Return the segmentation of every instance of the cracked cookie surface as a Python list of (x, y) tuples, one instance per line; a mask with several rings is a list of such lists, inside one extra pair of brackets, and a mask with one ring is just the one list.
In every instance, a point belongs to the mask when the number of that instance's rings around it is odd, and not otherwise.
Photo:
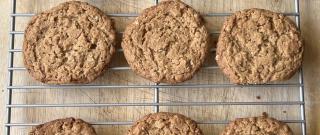
[(220, 135), (293, 135), (292, 131), (291, 130), (288, 125), (273, 118), (263, 117), (253, 117), (249, 118), (239, 118), (227, 125), (227, 126), (224, 130)]
[(162, 112), (158, 112), (160, 113), (155, 113), (147, 115), (142, 118), (135, 123), (130, 129), (127, 134), (128, 135), (202, 135), (202, 132), (197, 125), (196, 122), (185, 116), (180, 114), (174, 113)]
[(232, 82), (239, 84), (260, 84), (274, 81), (285, 80), (291, 78), (299, 68), (302, 63), (303, 45), (301, 35), (293, 21), (281, 14), (261, 9), (247, 9), (245, 10), (236, 12), (236, 13), (228, 18), (224, 24), (218, 41), (216, 59), (217, 63), (223, 72), (229, 77)]
[(94, 128), (91, 125), (80, 119), (70, 118), (67, 118), (63, 119), (59, 119), (48, 122), (37, 126), (32, 129), (29, 133), (29, 135), (96, 135)]
[(182, 82), (192, 78), (193, 74), (199, 69), (204, 61), (209, 49), (208, 40), (208, 34), (201, 17), (196, 11), (184, 3), (177, 1), (164, 1), (155, 6), (144, 10), (140, 16), (136, 18), (136, 20), (126, 28), (122, 44), (125, 56), (131, 68), (139, 75), (154, 82), (173, 83)]
[(111, 57), (115, 51), (115, 32), (110, 19), (100, 10), (84, 2), (71, 1), (63, 3), (47, 11), (45, 11), (33, 17), (26, 28), (24, 38), (23, 53), (25, 65), (28, 71), (35, 79), (45, 83), (59, 84), (72, 83), (87, 83), (92, 81), (103, 73), (111, 59)]

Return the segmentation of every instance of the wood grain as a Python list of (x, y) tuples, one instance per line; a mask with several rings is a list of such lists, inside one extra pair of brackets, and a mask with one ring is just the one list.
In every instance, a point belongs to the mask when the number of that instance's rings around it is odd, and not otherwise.
[[(320, 82), (320, 39), (317, 37), (320, 33), (320, 27), (318, 24), (320, 17), (319, 8), (320, 4), (320, 0), (301, 0), (302, 25), (302, 32), (305, 40), (306, 48), (304, 67), (306, 86), (306, 93), (308, 134), (313, 135), (320, 134), (320, 123)], [(154, 89), (52, 89), (48, 90), (42, 89), (29, 90), (23, 89), (21, 90), (14, 90), (13, 99), (15, 104), (44, 104), (87, 103), (140, 103), (153, 102)], [(160, 89), (160, 101), (163, 102), (231, 102), (240, 101), (244, 102), (256, 101), (260, 102), (271, 101), (295, 101), (299, 100), (298, 93), (298, 88), (197, 88), (184, 88), (182, 89)], [(78, 107), (70, 108), (17, 108), (13, 109), (12, 122), (18, 123), (22, 122), (27, 123), (32, 123), (45, 122), (53, 119), (72, 116), (81, 118), (87, 121), (97, 121), (101, 122), (112, 121), (134, 121), (146, 114), (153, 111), (153, 106), (147, 107), (114, 107), (82, 108)], [(216, 121), (231, 120), (237, 117), (260, 116), (263, 112), (267, 112), (271, 116), (280, 119), (299, 119), (299, 106), (224, 106), (218, 105), (216, 106), (180, 106), (176, 107), (170, 106), (166, 106), (160, 107), (160, 111), (166, 111), (182, 113), (198, 121)], [(294, 7), (293, 0), (192, 0), (185, 0), (186, 3), (190, 5), (203, 14), (210, 13), (232, 12), (250, 7), (264, 8), (279, 12), (294, 12)], [(107, 13), (139, 13), (144, 9), (154, 4), (154, 0), (88, 0), (86, 1), (98, 7)], [(0, 32), (0, 55), (4, 59), (0, 60), (1, 68), (0, 85), (3, 90), (1, 93), (1, 99), (4, 99), (5, 84), (7, 74), (6, 65), (6, 61), (8, 45), (9, 15), (10, 9), (9, 0), (0, 1), (0, 15), (1, 19)], [(104, 76), (95, 81), (94, 84), (108, 84), (117, 85), (140, 84), (152, 84), (149, 81), (142, 79), (130, 71), (107, 71)], [(67, 0), (50, 0), (46, 1), (38, 0), (17, 0), (17, 13), (38, 13)], [(229, 83), (228, 79), (217, 69), (203, 69), (191, 80), (184, 83), (187, 84), (200, 84)], [(13, 83), (18, 86), (25, 85), (43, 85), (33, 80), (25, 71), (15, 71)], [(108, 133), (117, 135), (124, 134), (129, 126), (100, 126), (95, 126), (98, 134)], [(205, 17), (208, 29), (211, 31), (218, 31), (220, 28), (225, 17)], [(126, 25), (132, 21), (135, 17), (112, 17), (116, 23), (117, 31), (123, 31)], [(213, 125), (203, 124), (201, 127), (206, 135), (213, 134), (218, 134), (223, 129), (224, 125)], [(17, 17), (16, 22), (16, 31), (23, 31), (31, 17)], [(122, 54), (120, 52), (114, 59), (112, 65), (115, 66), (127, 66)], [(11, 133), (15, 135), (26, 134), (30, 129), (30, 127), (13, 127)], [(22, 59), (21, 53), (15, 53), (14, 64), (17, 67), (23, 67)], [(23, 35), (17, 35), (15, 41), (15, 49), (21, 48)], [(301, 134), (301, 130), (299, 124), (289, 124), (296, 134)], [(214, 53), (207, 60), (208, 65), (214, 64), (213, 59)], [(296, 76), (286, 82), (298, 82), (298, 77)], [(212, 36), (212, 46), (214, 46), (217, 36)], [(0, 100), (1, 106), (4, 107), (4, 100)], [(4, 114), (5, 110), (3, 107), (0, 112)], [(3, 125), (0, 130), (3, 134)]]

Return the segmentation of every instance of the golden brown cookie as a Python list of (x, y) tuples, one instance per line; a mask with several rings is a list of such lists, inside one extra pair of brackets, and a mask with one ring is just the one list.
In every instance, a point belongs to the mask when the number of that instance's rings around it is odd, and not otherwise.
[(221, 34), (217, 45), (216, 58), (217, 63), (223, 72), (229, 77), (232, 82), (239, 84), (260, 84), (274, 81), (290, 79), (296, 72), (302, 64), (303, 45), (301, 36), (294, 22), (281, 14), (262, 9), (247, 9), (242, 11), (237, 12), (226, 20), (221, 31)]
[(91, 125), (80, 119), (70, 118), (67, 118), (63, 119), (59, 119), (48, 122), (37, 126), (32, 129), (29, 133), (29, 135), (96, 135), (94, 128)]
[(147, 115), (142, 118), (135, 123), (130, 129), (127, 134), (128, 135), (202, 135), (202, 132), (197, 125), (196, 122), (185, 116), (175, 113), (162, 112), (158, 113), (155, 113)]
[(239, 118), (229, 124), (220, 135), (293, 135), (292, 131), (291, 130), (288, 125), (273, 118), (263, 117), (254, 117), (250, 118)]
[(173, 83), (182, 82), (192, 78), (196, 71), (200, 68), (204, 61), (209, 49), (208, 40), (208, 34), (201, 17), (196, 11), (184, 3), (177, 1), (163, 1), (157, 5), (144, 10), (140, 16), (136, 18), (134, 22), (127, 27), (125, 31), (122, 43), (122, 47), (127, 61), (133, 70), (139, 75), (154, 82)]
[(63, 3), (49, 10), (43, 12), (33, 17), (29, 23), (25, 31), (23, 49), (23, 53), (25, 66), (30, 74), (36, 79), (44, 83), (60, 84), (69, 83), (87, 83), (92, 81), (103, 73), (115, 51), (115, 32), (111, 20), (101, 11), (97, 8), (83, 2), (72, 1)]

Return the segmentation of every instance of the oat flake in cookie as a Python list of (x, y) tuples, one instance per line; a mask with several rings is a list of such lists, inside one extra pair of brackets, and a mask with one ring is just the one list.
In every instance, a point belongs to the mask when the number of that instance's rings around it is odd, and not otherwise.
[(281, 14), (261, 9), (249, 9), (240, 11), (229, 17), (224, 24), (218, 41), (216, 59), (219, 66), (224, 73), (229, 77), (232, 82), (239, 84), (261, 84), (273, 81), (285, 80), (290, 78), (294, 75), (301, 65), (302, 61), (303, 47), (302, 39), (298, 30), (293, 21)]
[(33, 17), (29, 23), (25, 31), (23, 50), (24, 62), (28, 71), (35, 79), (45, 83), (59, 84), (72, 83), (87, 83), (92, 81), (103, 73), (115, 51), (115, 32), (110, 19), (101, 11), (95, 7), (83, 2), (72, 1), (70, 2), (63, 3), (49, 10), (43, 12)]
[(202, 132), (197, 125), (196, 122), (185, 116), (180, 114), (174, 113), (162, 112), (158, 112), (160, 113), (155, 113), (147, 115), (142, 118), (135, 123), (130, 129), (127, 134), (128, 135), (202, 135)]
[(208, 40), (208, 34), (201, 17), (196, 11), (184, 3), (177, 1), (164, 1), (155, 6), (145, 9), (139, 17), (137, 17), (135, 21), (126, 28), (122, 43), (122, 47), (127, 61), (133, 70), (139, 75), (154, 82), (173, 83), (183, 82), (190, 79), (201, 66), (204, 61), (209, 49)]
[(30, 131), (28, 135), (96, 135), (96, 133), (94, 129), (91, 125), (80, 119), (70, 118), (66, 118), (64, 119), (59, 119), (55, 120), (39, 125), (35, 127)]
[(253, 117), (251, 118), (239, 118), (232, 122), (228, 124), (226, 128), (224, 130), (220, 135), (293, 135), (292, 131), (291, 130), (288, 125), (273, 118), (263, 117)]

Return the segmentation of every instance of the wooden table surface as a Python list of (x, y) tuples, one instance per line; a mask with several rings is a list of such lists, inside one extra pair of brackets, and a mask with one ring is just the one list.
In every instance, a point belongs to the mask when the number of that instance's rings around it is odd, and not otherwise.
[[(313, 135), (320, 135), (320, 37), (319, 39), (320, 31), (320, 0), (301, 0), (301, 28), (305, 43), (304, 69), (307, 127), (308, 134)], [(153, 101), (153, 90), (147, 89), (54, 89), (47, 90), (43, 89), (28, 90), (23, 89), (13, 91), (14, 104), (51, 104), (74, 103), (112, 103), (137, 102), (144, 103)], [(298, 101), (298, 88), (222, 88), (206, 89), (202, 88), (192, 89), (161, 89), (160, 94), (160, 102), (200, 102), (208, 102), (212, 101), (227, 102), (241, 101), (242, 102), (252, 101), (256, 102), (279, 101)], [(17, 123), (21, 122), (32, 123), (44, 122), (57, 118), (72, 116), (81, 118), (87, 121), (133, 121), (146, 114), (153, 111), (153, 107), (112, 107), (82, 108), (77, 107), (73, 108), (14, 108), (12, 114), (12, 121)], [(265, 111), (271, 116), (280, 119), (299, 119), (299, 106), (228, 106), (182, 107), (160, 107), (161, 111), (179, 112), (199, 121), (222, 120), (231, 120), (237, 117), (259, 116)], [(294, 7), (293, 0), (184, 0), (189, 4), (202, 13), (217, 12), (233, 12), (241, 9), (255, 7), (268, 9), (280, 12), (290, 12), (294, 11)], [(1, 90), (0, 97), (0, 117), (5, 115), (4, 101), (6, 89), (7, 69), (7, 60), (8, 52), (10, 0), (0, 0), (0, 57), (3, 57), (0, 61), (0, 86)], [(139, 13), (144, 9), (154, 4), (152, 0), (88, 0), (88, 2), (109, 13)], [(93, 83), (96, 84), (109, 84), (118, 85), (141, 84), (150, 84), (150, 82), (140, 78), (130, 71), (107, 71), (105, 75)], [(17, 12), (22, 13), (37, 13), (56, 5), (65, 0), (17, 0)], [(212, 70), (202, 69), (194, 78), (186, 83), (229, 83), (219, 70)], [(24, 71), (14, 71), (14, 85), (42, 85), (35, 81)], [(98, 133), (121, 134), (125, 133), (129, 126), (95, 126)], [(224, 17), (205, 17), (208, 28), (212, 31), (220, 30)], [(224, 125), (200, 125), (205, 134), (217, 134), (223, 129)], [(113, 18), (116, 23), (116, 27), (118, 31), (123, 31), (126, 25), (131, 22), (134, 18)], [(30, 17), (19, 17), (16, 21), (16, 31), (23, 31)], [(26, 134), (31, 127), (15, 127), (11, 129), (14, 135)], [(126, 65), (121, 54), (117, 54), (112, 65), (117, 66), (121, 66)], [(14, 63), (16, 67), (22, 67), (21, 57), (21, 53), (15, 53)], [(21, 48), (22, 42), (22, 35), (16, 35), (16, 49)], [(290, 124), (296, 134), (300, 134), (301, 130), (298, 124)], [(3, 132), (3, 125), (5, 117), (1, 117), (0, 121), (1, 125), (0, 130), (1, 135)], [(297, 82), (297, 76), (286, 82)], [(212, 60), (213, 56), (211, 56), (208, 61)], [(212, 36), (215, 40), (218, 36)], [(212, 44), (214, 47), (214, 41), (213, 39)]]

